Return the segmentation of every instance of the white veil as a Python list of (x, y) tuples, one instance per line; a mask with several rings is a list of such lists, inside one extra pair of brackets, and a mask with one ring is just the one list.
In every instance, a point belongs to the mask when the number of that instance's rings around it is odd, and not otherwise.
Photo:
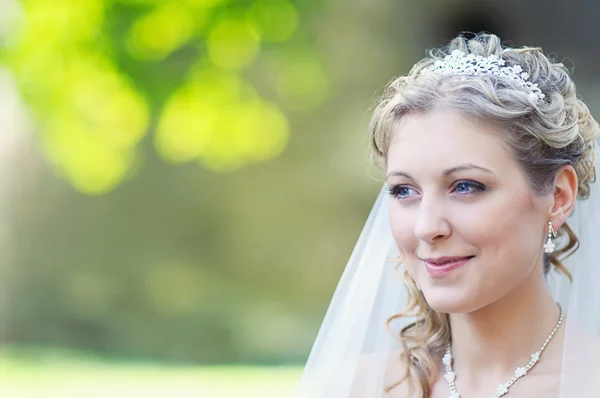
[[(297, 398), (377, 398), (385, 396), (384, 388), (401, 379), (402, 374), (395, 374), (388, 359), (400, 351), (400, 345), (385, 327), (387, 318), (404, 310), (407, 297), (406, 288), (394, 270), (397, 261), (389, 261), (398, 255), (391, 233), (389, 222), (389, 196), (385, 185), (380, 192), (339, 282), (306, 364), (297, 393)], [(548, 277), (548, 283), (555, 298), (567, 312), (560, 389), (556, 396), (562, 398), (600, 397), (600, 183), (592, 184), (588, 200), (578, 201), (568, 223), (581, 242), (579, 249), (564, 262), (574, 278), (572, 283), (565, 276), (552, 271)], [(413, 320), (403, 318), (392, 326), (395, 332)], [(600, 156), (596, 157), (596, 170), (600, 170)]]

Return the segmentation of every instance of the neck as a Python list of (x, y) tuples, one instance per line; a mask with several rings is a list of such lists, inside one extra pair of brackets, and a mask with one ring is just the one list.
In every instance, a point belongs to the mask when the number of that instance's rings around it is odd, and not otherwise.
[(517, 366), (523, 366), (530, 360), (530, 355), (538, 350), (556, 325), (559, 317), (559, 310), (547, 287), (543, 275), (532, 275), (530, 279), (501, 299), (479, 310), (465, 314), (450, 314), (453, 355), (455, 359), (455, 371), (465, 379), (480, 379), (482, 373), (494, 378), (512, 374)]

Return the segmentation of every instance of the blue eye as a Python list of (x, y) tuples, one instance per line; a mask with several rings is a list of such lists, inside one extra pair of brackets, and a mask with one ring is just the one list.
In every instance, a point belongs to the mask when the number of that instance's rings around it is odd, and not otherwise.
[(402, 200), (407, 199), (410, 195), (410, 191), (414, 191), (415, 190), (405, 185), (394, 185), (396, 186), (388, 187), (388, 191), (392, 197), (398, 200)]
[(483, 191), (486, 189), (484, 185), (477, 183), (473, 181), (459, 181), (455, 186), (455, 192), (459, 193), (460, 194), (471, 194), (479, 191)]

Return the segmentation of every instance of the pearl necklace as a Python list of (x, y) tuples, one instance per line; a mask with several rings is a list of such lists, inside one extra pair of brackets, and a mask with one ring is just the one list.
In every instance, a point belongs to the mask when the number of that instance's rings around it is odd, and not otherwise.
[[(558, 322), (539, 350), (532, 354), (529, 363), (524, 367), (517, 367), (511, 380), (504, 384), (500, 384), (497, 389), (494, 398), (500, 398), (509, 392), (509, 388), (519, 379), (525, 376), (529, 371), (539, 360), (541, 355), (559, 328), (562, 323), (564, 318), (564, 314), (561, 306), (558, 304), (560, 314)], [(453, 360), (451, 348), (451, 344), (448, 344), (445, 355), (442, 360), (445, 366), (446, 371), (444, 376), (448, 383), (450, 388), (450, 394), (449, 398), (460, 398), (460, 395), (456, 389), (455, 383), (456, 375), (453, 370), (452, 365)]]

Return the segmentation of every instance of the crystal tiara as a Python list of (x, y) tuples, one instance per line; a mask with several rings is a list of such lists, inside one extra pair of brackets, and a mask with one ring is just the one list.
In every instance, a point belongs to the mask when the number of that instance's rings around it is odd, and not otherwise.
[(471, 54), (466, 54), (460, 50), (453, 50), (450, 55), (446, 55), (443, 60), (437, 60), (434, 64), (423, 69), (420, 73), (425, 74), (432, 73), (444, 75), (492, 75), (515, 81), (520, 86), (529, 93), (529, 97), (535, 101), (542, 102), (545, 96), (539, 88), (537, 83), (533, 83), (529, 81), (529, 74), (523, 71), (521, 65), (505, 66), (505, 62), (502, 58), (492, 54), (487, 57)]

